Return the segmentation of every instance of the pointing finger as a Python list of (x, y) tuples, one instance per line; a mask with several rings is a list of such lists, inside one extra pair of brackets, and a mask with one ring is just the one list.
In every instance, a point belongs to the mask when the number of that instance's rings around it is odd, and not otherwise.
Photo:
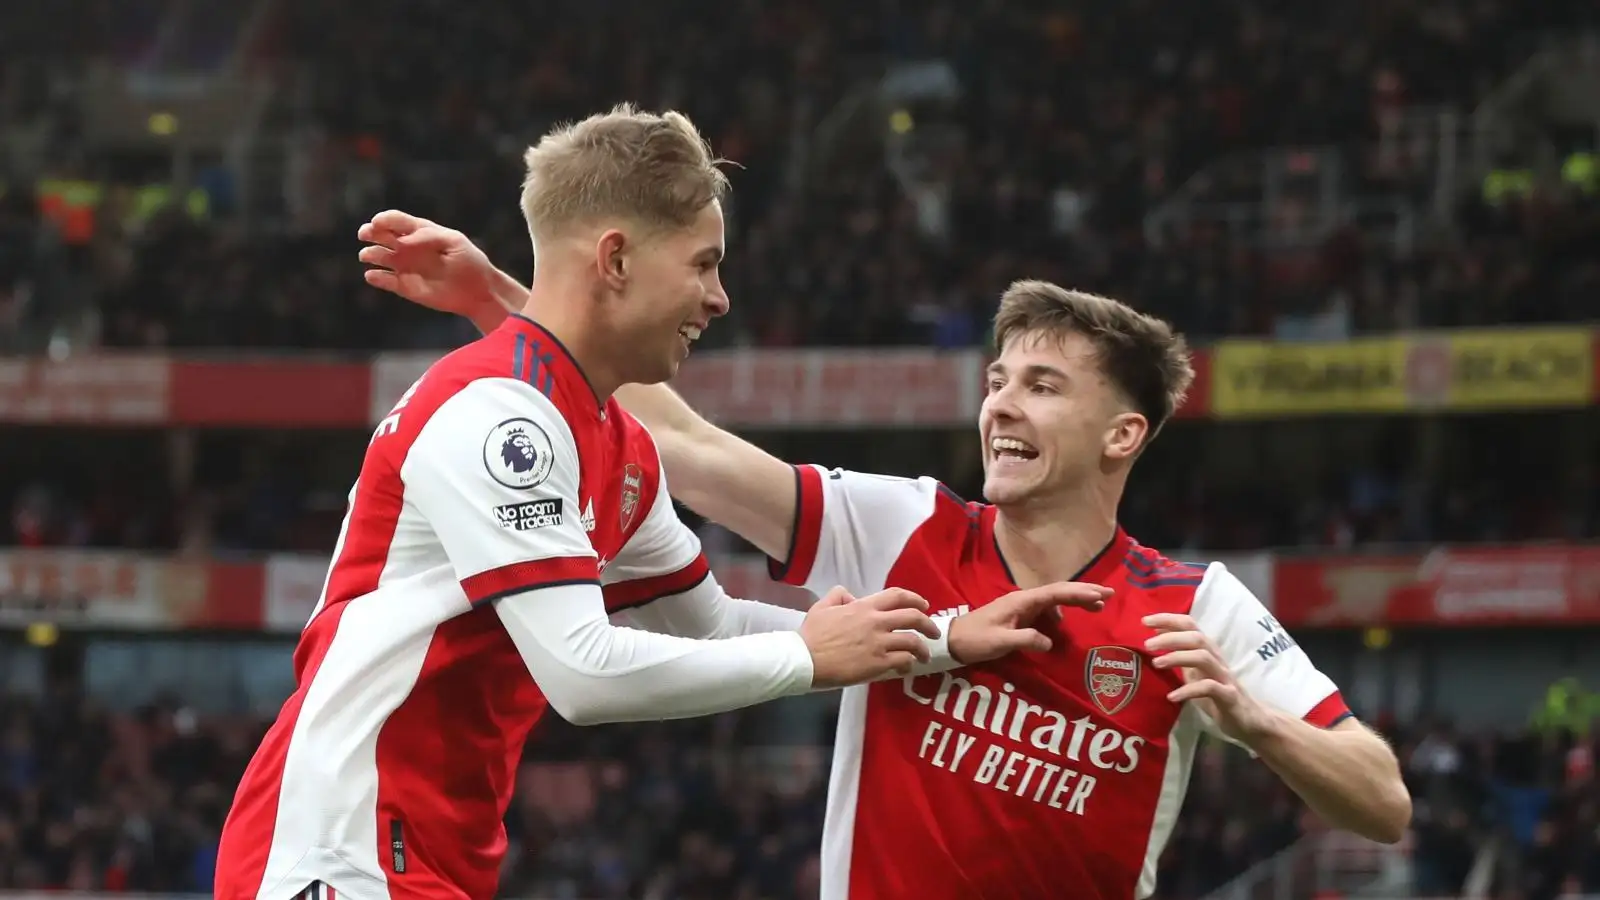
[(1071, 606), (1096, 611), (1103, 608), (1105, 599), (1111, 594), (1111, 590), (1102, 586), (1083, 583), (1068, 582), (1041, 586), (1016, 592), (1003, 599), (1015, 608), (1017, 615), (1027, 618), (1058, 606)]

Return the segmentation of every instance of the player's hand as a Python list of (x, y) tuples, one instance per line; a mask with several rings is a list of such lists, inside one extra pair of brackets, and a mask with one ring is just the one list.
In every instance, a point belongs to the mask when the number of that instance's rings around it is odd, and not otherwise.
[(1099, 585), (1075, 582), (1060, 582), (1012, 592), (953, 620), (948, 629), (948, 644), (952, 657), (964, 665), (995, 659), (1019, 650), (1046, 651), (1053, 645), (1050, 639), (1037, 626), (1058, 616), (1060, 607), (1069, 606), (1098, 612), (1112, 593), (1112, 589)]
[(836, 688), (871, 681), (887, 675), (908, 673), (915, 662), (928, 662), (930, 654), (926, 638), (937, 638), (940, 632), (926, 614), (928, 603), (916, 594), (900, 589), (891, 589), (856, 600), (841, 587), (836, 587), (811, 607), (798, 631), (811, 652), (814, 668), (813, 687), (819, 689)]
[(358, 229), (358, 238), (367, 245), (357, 254), (360, 261), (372, 267), (363, 273), (368, 284), (434, 310), (474, 318), (491, 306), (498, 306), (493, 291), (497, 271), (486, 255), (461, 232), (398, 210), (380, 212)]
[(1157, 631), (1157, 635), (1146, 642), (1145, 649), (1154, 655), (1153, 665), (1159, 669), (1179, 669), (1185, 683), (1168, 694), (1168, 699), (1175, 703), (1194, 702), (1229, 736), (1248, 746), (1271, 727), (1275, 713), (1249, 696), (1237, 682), (1229, 666), (1212, 640), (1200, 630), (1194, 619), (1188, 615), (1165, 613), (1144, 617), (1143, 624)]

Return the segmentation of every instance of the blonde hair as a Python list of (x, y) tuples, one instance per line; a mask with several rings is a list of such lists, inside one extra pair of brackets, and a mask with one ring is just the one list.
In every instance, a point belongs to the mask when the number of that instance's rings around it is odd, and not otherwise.
[(604, 113), (556, 128), (525, 152), (526, 173), (521, 196), (521, 207), (535, 241), (571, 226), (608, 218), (629, 218), (654, 229), (686, 228), (707, 205), (726, 196), (729, 183), (708, 143), (688, 118), (678, 112), (646, 113), (625, 102)]
[(1011, 341), (1036, 335), (1059, 339), (1071, 334), (1083, 334), (1095, 348), (1102, 373), (1150, 423), (1148, 442), (1179, 408), (1195, 377), (1190, 352), (1183, 335), (1177, 334), (1167, 322), (1142, 313), (1117, 300), (1036, 280), (1016, 281), (1003, 293), (993, 326), (997, 348), (1003, 350)]

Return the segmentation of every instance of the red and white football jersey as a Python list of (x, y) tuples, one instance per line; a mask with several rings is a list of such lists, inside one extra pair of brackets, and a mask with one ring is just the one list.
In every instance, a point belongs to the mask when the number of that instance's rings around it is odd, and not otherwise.
[(320, 881), (351, 900), (397, 897), (491, 897), (507, 845), (502, 823), (525, 739), (548, 705), (497, 600), (546, 609), (563, 586), (601, 584), (608, 612), (713, 584), (696, 538), (677, 518), (661, 485), (657, 451), (645, 430), (612, 400), (601, 405), (564, 347), (532, 321), (513, 316), (502, 328), (439, 361), (404, 397), (377, 429), (366, 455), (320, 601), (293, 657), (298, 684), (244, 775), (221, 839), (214, 895), (230, 900), (287, 898)]
[[(840, 710), (822, 850), (822, 900), (1057, 900), (1123, 900), (1148, 897), (1155, 888), (1156, 862), (1179, 814), (1199, 736), (1216, 728), (1194, 705), (1174, 705), (1165, 696), (1180, 684), (1178, 672), (1154, 669), (1143, 645), (1155, 633), (1140, 620), (1156, 611), (1191, 614), (1222, 651), (1242, 686), (1257, 699), (1325, 728), (1350, 715), (1339, 693), (1245, 586), (1222, 566), (1175, 562), (1137, 544), (1119, 529), (1112, 541), (1077, 577), (1117, 590), (1101, 612), (1066, 609), (1048, 654), (1020, 654), (974, 667), (847, 689)], [(995, 508), (966, 502), (932, 479), (903, 479), (797, 466), (799, 506), (793, 546), (786, 564), (773, 564), (773, 576), (820, 593), (839, 583), (859, 596), (893, 586), (918, 592), (937, 614), (956, 615), (1017, 589), (994, 537)]]

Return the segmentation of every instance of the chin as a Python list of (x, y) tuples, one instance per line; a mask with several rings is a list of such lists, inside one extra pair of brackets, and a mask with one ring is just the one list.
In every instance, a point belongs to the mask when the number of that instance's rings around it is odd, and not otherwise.
[(662, 365), (643, 367), (632, 380), (635, 383), (649, 385), (664, 383), (672, 379), (677, 373), (679, 367), (676, 362), (667, 362)]
[(983, 488), (984, 499), (991, 504), (998, 505), (1004, 505), (1014, 503), (1027, 498), (1029, 491), (1029, 486), (1021, 483), (1014, 479), (990, 476), (986, 478)]

